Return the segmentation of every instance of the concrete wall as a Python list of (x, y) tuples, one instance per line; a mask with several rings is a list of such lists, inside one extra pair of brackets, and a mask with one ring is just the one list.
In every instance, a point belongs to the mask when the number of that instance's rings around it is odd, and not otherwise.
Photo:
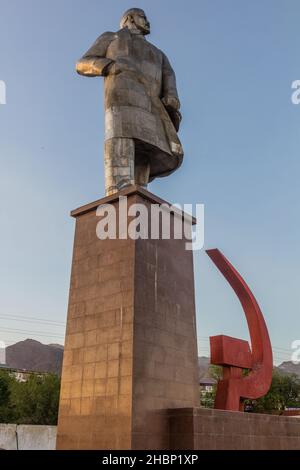
[(17, 444), (16, 433), (17, 425), (13, 424), (0, 424), (0, 449), (11, 450), (16, 450), (17, 448)]
[(169, 420), (170, 424), (170, 449), (219, 450), (300, 450), (300, 420), (296, 418), (290, 417), (261, 414), (234, 412), (196, 408), (192, 409), (170, 410)]
[[(166, 426), (169, 430), (169, 445), (161, 448), (173, 450), (216, 450), (263, 450), (270, 449), (287, 450), (291, 449), (300, 450), (300, 419), (291, 417), (223, 411), (198, 408), (186, 408), (166, 411)], [(55, 450), (56, 444), (56, 426), (45, 426), (0, 424), (0, 449), (13, 450)]]
[(11, 450), (55, 450), (56, 442), (56, 426), (44, 426), (26, 425), (4, 424), (0, 424), (0, 449)]

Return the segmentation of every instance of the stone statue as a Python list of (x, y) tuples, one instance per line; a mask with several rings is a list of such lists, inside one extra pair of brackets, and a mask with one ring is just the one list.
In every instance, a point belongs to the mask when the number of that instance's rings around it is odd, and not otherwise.
[(125, 12), (121, 20), (121, 29), (117, 32), (107, 32), (101, 35), (87, 52), (78, 62), (76, 68), (79, 74), (90, 77), (105, 76), (105, 177), (106, 195), (112, 194), (129, 185), (136, 184), (146, 187), (148, 183), (155, 178), (169, 175), (179, 167), (183, 158), (183, 150), (177, 135), (181, 119), (179, 98), (177, 92), (175, 74), (165, 54), (156, 47), (145, 40), (145, 36), (150, 33), (150, 25), (143, 10), (137, 8), (133, 8)]

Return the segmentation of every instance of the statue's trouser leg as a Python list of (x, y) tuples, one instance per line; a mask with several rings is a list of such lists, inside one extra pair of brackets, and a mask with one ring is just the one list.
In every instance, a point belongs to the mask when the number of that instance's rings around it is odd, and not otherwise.
[(134, 166), (135, 144), (133, 139), (127, 138), (111, 138), (105, 142), (104, 164), (105, 168), (105, 183), (106, 195), (110, 195), (117, 192), (127, 186), (135, 184), (134, 177)]
[(104, 167), (105, 165), (105, 181), (106, 195), (110, 195), (115, 193), (127, 186), (135, 184), (146, 187), (149, 181), (150, 169), (150, 164), (147, 158), (141, 155), (137, 155), (135, 159), (135, 143), (134, 139), (126, 138), (111, 138), (105, 142)]
[(149, 183), (150, 170), (150, 166), (149, 159), (136, 154), (135, 159), (135, 184), (142, 186), (146, 188), (148, 183)]

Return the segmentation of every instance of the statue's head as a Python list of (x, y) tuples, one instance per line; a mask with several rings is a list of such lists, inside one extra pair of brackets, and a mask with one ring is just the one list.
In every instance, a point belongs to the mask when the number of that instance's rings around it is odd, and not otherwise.
[(140, 30), (143, 35), (146, 35), (150, 33), (150, 24), (147, 18), (145, 13), (142, 9), (136, 8), (131, 8), (124, 13), (121, 20), (120, 27), (123, 28), (127, 27), (130, 29), (136, 29)]

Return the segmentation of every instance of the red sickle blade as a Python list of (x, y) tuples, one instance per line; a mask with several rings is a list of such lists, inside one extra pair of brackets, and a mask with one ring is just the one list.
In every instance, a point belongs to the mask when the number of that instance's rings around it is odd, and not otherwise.
[[(231, 286), (239, 299), (245, 314), (250, 334), (252, 349), (252, 366), (249, 375), (241, 378), (235, 369), (239, 368), (238, 363), (232, 364), (227, 364), (230, 360), (223, 357), (227, 348), (223, 345), (218, 351), (219, 359), (222, 355), (223, 365), (228, 369), (224, 375), (224, 379), (219, 382), (217, 392), (215, 407), (223, 409), (239, 410), (241, 401), (245, 398), (256, 399), (266, 394), (270, 387), (272, 378), (273, 362), (273, 358), (271, 344), (266, 324), (259, 306), (254, 296), (249, 287), (242, 277), (221, 252), (217, 248), (205, 251)], [(239, 354), (239, 345), (243, 350), (242, 341), (231, 338), (231, 342), (227, 340), (227, 347), (232, 348), (232, 354)], [(211, 344), (214, 349), (213, 360), (215, 360), (215, 351), (217, 347), (217, 341), (223, 341), (219, 338), (230, 338), (223, 336), (211, 338)], [(243, 360), (249, 360), (246, 357), (245, 352)]]

